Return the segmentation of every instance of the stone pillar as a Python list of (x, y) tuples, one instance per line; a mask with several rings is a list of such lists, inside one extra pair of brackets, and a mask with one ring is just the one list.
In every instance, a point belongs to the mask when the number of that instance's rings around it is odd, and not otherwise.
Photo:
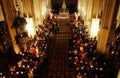
[(29, 18), (30, 17), (34, 17), (34, 15), (33, 2), (35, 0), (22, 0), (23, 6), (23, 13), (27, 14)]
[(113, 31), (111, 29), (112, 24), (113, 26), (113, 21), (114, 21), (116, 17), (114, 16), (116, 12), (115, 12), (117, 1), (120, 1), (118, 0), (103, 0), (103, 4), (102, 9), (103, 7), (102, 12), (102, 14), (100, 26), (100, 30), (98, 35), (98, 39), (97, 50), (100, 52), (104, 52), (108, 53), (108, 48), (109, 48), (107, 44), (108, 40), (112, 39), (111, 38), (111, 35), (110, 35)]
[(78, 0), (78, 2), (77, 6), (78, 4), (77, 9), (79, 15), (81, 12), (81, 0)]
[(92, 18), (92, 14), (93, 2), (95, 0), (87, 0), (89, 1), (85, 1), (87, 2), (86, 5), (86, 12), (84, 21), (85, 27), (86, 25), (89, 31), (89, 35), (90, 34), (91, 28)]
[(43, 24), (42, 16), (41, 13), (42, 13), (41, 8), (41, 4), (42, 4), (41, 0), (34, 0), (33, 3), (34, 11), (34, 15), (35, 19), (34, 17), (35, 21), (35, 26)]
[(1, 6), (3, 10), (3, 15), (4, 13), (5, 20), (7, 23), (10, 35), (12, 42), (14, 50), (16, 53), (20, 51), (19, 48), (18, 44), (16, 44), (16, 38), (15, 40), (16, 33), (15, 28), (12, 27), (13, 22), (15, 18), (15, 8), (13, 0), (1, 0)]
[(99, 13), (100, 9), (100, 6), (103, 6), (101, 4), (101, 0), (93, 0), (92, 7), (93, 5), (92, 10), (92, 18), (98, 18)]

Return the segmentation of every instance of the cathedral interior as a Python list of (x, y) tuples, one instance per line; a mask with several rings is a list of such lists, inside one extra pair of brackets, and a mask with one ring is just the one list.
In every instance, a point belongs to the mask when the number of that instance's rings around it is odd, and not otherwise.
[(120, 78), (120, 0), (0, 0), (0, 78)]

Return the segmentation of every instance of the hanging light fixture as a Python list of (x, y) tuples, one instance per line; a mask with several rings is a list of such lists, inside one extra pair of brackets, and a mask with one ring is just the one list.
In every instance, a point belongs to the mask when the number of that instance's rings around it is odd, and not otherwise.
[(27, 22), (25, 18), (21, 16), (21, 13), (20, 8), (17, 1), (16, 2), (16, 12), (17, 16), (16, 16), (14, 21), (13, 24), (14, 27), (19, 27), (23, 26), (27, 24)]
[(13, 26), (16, 27), (20, 27), (26, 25), (27, 23), (24, 17), (16, 17), (14, 23), (13, 21)]

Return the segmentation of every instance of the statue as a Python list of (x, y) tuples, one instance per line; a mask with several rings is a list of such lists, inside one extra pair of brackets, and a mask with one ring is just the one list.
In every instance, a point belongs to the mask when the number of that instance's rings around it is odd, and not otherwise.
[(66, 11), (66, 5), (65, 0), (63, 0), (62, 9), (63, 13), (67, 12)]

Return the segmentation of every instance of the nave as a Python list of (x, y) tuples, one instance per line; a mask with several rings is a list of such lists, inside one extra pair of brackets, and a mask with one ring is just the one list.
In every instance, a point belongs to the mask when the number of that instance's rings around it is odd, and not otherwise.
[[(95, 48), (96, 46), (92, 45), (93, 43), (94, 45), (94, 41), (93, 40), (91, 45), (91, 41), (91, 40), (86, 42), (88, 45), (90, 42), (90, 44), (94, 50), (90, 51), (88, 49), (91, 47), (87, 46), (84, 50), (83, 54), (86, 54), (82, 56), (82, 52), (78, 50), (75, 52), (77, 50), (73, 50), (78, 48), (74, 46), (77, 46), (82, 47), (85, 42), (86, 41), (82, 40), (84, 41), (79, 44), (79, 40), (77, 43), (77, 39), (72, 38), (70, 37), (74, 37), (73, 33), (77, 33), (71, 30), (74, 29), (72, 30), (76, 29), (75, 30), (77, 29), (73, 26), (75, 25), (67, 25), (63, 24), (66, 26), (60, 26), (60, 32), (54, 35), (50, 42), (49, 48), (48, 59), (49, 57), (48, 65), (48, 69), (44, 71), (42, 77), (45, 78), (116, 78), (118, 73), (119, 66), (119, 62), (120, 60), (116, 60), (111, 56), (105, 56), (104, 54), (97, 52)], [(71, 46), (71, 41), (73, 41), (72, 45)], [(87, 50), (88, 51), (86, 53), (85, 50)], [(82, 37), (83, 39), (83, 36)], [(81, 44), (83, 45), (80, 45)]]
[(47, 75), (45, 72), (45, 76), (42, 78), (75, 78), (75, 72), (72, 67), (71, 69), (68, 65), (68, 57), (67, 53), (69, 45), (68, 41), (70, 34), (70, 26), (60, 26), (60, 32), (54, 36), (54, 37), (51, 41), (50, 47), (50, 51), (48, 56), (49, 60), (48, 68)]
[[(53, 29), (55, 28), (52, 29), (53, 34), (48, 41), (44, 40), (44, 39), (39, 42), (38, 43), (40, 50), (43, 50), (43, 52), (40, 52), (37, 57), (37, 52), (35, 52), (34, 48), (37, 48), (32, 44), (36, 43), (34, 41), (36, 40), (32, 39), (28, 46), (32, 46), (31, 47), (27, 49), (31, 49), (27, 52), (23, 52), (22, 54), (14, 55), (14, 54), (6, 56), (6, 62), (9, 62), (6, 64), (0, 65), (4, 67), (3, 69), (7, 70), (7, 75), (5, 70), (5, 73), (0, 73), (0, 77), (15, 78), (58, 78), (116, 78), (117, 76), (118, 71), (119, 67), (119, 62), (120, 60), (117, 60), (111, 56), (110, 57), (106, 57), (104, 54), (96, 52), (96, 45), (92, 45), (94, 44), (94, 39), (92, 42), (89, 38), (87, 34), (83, 35), (84, 31), (86, 33), (86, 32), (83, 24), (82, 29), (80, 25), (80, 30), (73, 24), (61, 24), (60, 27), (59, 32), (55, 33), (57, 32)], [(84, 43), (86, 43), (85, 45), (91, 44), (88, 46), (84, 46)], [(16, 61), (17, 58), (17, 63), (13, 63)], [(60, 23), (61, 23), (61, 21), (57, 21)], [(77, 31), (81, 31), (82, 32), (77, 32)], [(77, 37), (76, 35), (77, 33)], [(12, 60), (11, 58), (12, 56)]]
[(119, 78), (118, 70), (120, 72), (120, 31), (120, 13), (119, 0), (80, 0), (24, 0), (0, 0), (0, 36), (0, 78)]

